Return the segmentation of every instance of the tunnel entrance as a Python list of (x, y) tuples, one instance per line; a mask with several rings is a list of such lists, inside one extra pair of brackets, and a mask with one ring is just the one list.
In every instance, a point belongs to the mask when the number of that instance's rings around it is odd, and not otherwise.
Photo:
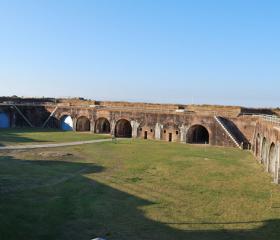
[(66, 115), (65, 115), (61, 118), (60, 122), (60, 126), (63, 131), (73, 131), (73, 121), (71, 117), (72, 116)]
[(189, 128), (187, 135), (187, 143), (196, 144), (209, 144), (209, 135), (208, 131), (204, 126), (200, 125), (195, 125)]
[(87, 117), (81, 116), (83, 117), (79, 117), (77, 120), (76, 129), (76, 131), (90, 131), (90, 121)]
[(95, 127), (95, 133), (102, 134), (109, 134), (111, 130), (110, 123), (106, 118), (100, 118), (96, 120)]
[(129, 121), (124, 119), (119, 120), (116, 124), (115, 129), (115, 135), (116, 137), (131, 138), (132, 136), (132, 129), (131, 125)]

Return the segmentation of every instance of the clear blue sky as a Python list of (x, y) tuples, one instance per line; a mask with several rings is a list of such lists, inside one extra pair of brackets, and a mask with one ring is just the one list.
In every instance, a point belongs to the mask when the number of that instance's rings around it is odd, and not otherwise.
[(182, 103), (193, 103), (226, 104), (250, 106), (280, 106), (280, 1), (266, 0), (219, 0), (106, 0), (62, 0), (6, 1), (0, 0), (0, 95), (37, 96), (78, 96), (95, 99)]

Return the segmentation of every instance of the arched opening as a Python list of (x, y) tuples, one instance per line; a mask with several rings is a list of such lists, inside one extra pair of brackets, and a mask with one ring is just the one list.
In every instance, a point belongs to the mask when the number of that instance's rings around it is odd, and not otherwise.
[(257, 134), (256, 142), (255, 151), (256, 157), (259, 157), (260, 153), (260, 134)]
[(66, 115), (64, 115), (60, 120), (60, 128), (64, 131), (72, 131), (73, 129), (73, 121), (71, 117), (72, 116)]
[(83, 116), (81, 118), (80, 116), (77, 120), (76, 127), (76, 131), (90, 131), (90, 121), (87, 117)]
[(188, 131), (186, 139), (187, 139), (187, 143), (198, 144), (209, 144), (209, 133), (207, 129), (204, 126), (200, 125), (195, 125), (191, 127), (190, 128)]
[(276, 171), (277, 156), (276, 151), (276, 147), (274, 143), (272, 143), (270, 147), (269, 154), (269, 166), (268, 168), (269, 172), (274, 174)]
[(4, 112), (0, 112), (0, 128), (9, 128), (10, 126), (10, 119), (8, 114)]
[(129, 121), (124, 119), (119, 120), (116, 124), (115, 129), (115, 136), (118, 137), (123, 137), (128, 138), (132, 137), (132, 129), (131, 125)]
[(109, 134), (111, 129), (110, 124), (110, 122), (105, 118), (100, 118), (96, 120), (95, 127), (95, 133), (104, 134)]
[(267, 153), (267, 142), (266, 138), (263, 138), (261, 152), (261, 163), (266, 164), (267, 160), (267, 155), (266, 157)]

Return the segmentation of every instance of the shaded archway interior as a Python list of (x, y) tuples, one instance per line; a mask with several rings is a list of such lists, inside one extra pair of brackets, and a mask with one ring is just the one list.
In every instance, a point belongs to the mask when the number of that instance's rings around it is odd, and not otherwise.
[(265, 145), (267, 145), (266, 140), (266, 138), (263, 138), (262, 144), (261, 155), (261, 161), (262, 163), (266, 163), (266, 161), (267, 155), (266, 157), (267, 153), (266, 155), (267, 149), (266, 151), (267, 146)]
[(204, 126), (200, 125), (195, 125), (189, 128), (187, 135), (187, 143), (196, 144), (209, 144), (209, 133), (207, 129)]
[(260, 134), (258, 134), (256, 140), (256, 147), (255, 152), (256, 150), (256, 156), (259, 157), (260, 153), (260, 143), (261, 141)]
[(95, 127), (95, 133), (104, 134), (109, 134), (111, 130), (110, 123), (108, 120), (109, 119), (104, 118), (100, 118), (96, 120)]
[(276, 147), (274, 143), (272, 143), (270, 147), (269, 154), (269, 165), (268, 169), (270, 173), (275, 173), (276, 171), (276, 163), (277, 159), (276, 152)]
[(129, 121), (124, 119), (119, 120), (116, 124), (115, 129), (115, 136), (118, 137), (131, 138), (132, 136), (132, 129), (131, 125)]
[(90, 121), (87, 117), (81, 116), (83, 117), (79, 117), (77, 120), (76, 127), (76, 131), (90, 131)]
[(60, 122), (60, 128), (65, 131), (73, 131), (73, 118), (72, 120), (71, 116), (67, 115), (65, 115), (61, 117)]

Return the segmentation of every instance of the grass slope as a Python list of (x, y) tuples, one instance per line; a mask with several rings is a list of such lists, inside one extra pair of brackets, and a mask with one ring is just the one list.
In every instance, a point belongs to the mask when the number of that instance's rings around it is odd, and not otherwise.
[(27, 129), (0, 129), (0, 146), (13, 145), (23, 144), (42, 143), (52, 143), (65, 142), (82, 141), (100, 139), (105, 138), (109, 138), (109, 135), (99, 134), (93, 134), (89, 132), (84, 132), (64, 131), (52, 129), (31, 129), (25, 128)]
[(278, 240), (280, 235), (280, 198), (279, 187), (272, 184), (269, 176), (253, 158), (251, 154), (237, 149), (195, 146), (172, 143), (137, 140), (115, 143), (111, 142), (57, 149), (38, 150), (0, 153), (0, 239), (6, 240), (23, 239), (73, 239), (88, 240), (98, 236), (118, 240), (159, 240), (189, 239), (200, 240), (246, 239), (244, 240), (267, 239)]

